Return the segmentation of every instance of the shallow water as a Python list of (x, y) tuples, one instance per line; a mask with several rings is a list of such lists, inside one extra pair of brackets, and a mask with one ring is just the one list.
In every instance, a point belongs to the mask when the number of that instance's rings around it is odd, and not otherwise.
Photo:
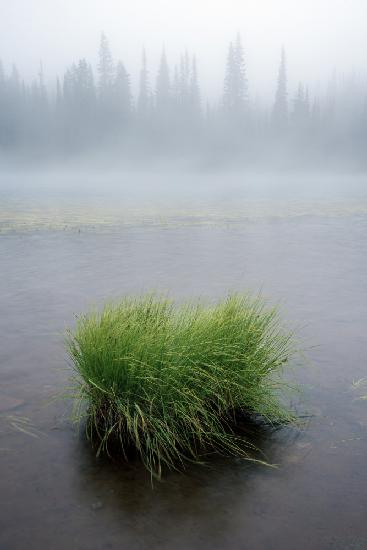
[[(366, 377), (367, 268), (367, 179), (321, 181), (293, 189), (288, 181), (273, 190), (263, 182), (243, 185), (233, 177), (227, 189), (217, 178), (212, 192), (198, 181), (188, 180), (184, 191), (175, 194), (164, 185), (117, 192), (115, 183), (86, 195), (85, 188), (59, 185), (50, 190), (43, 182), (2, 180), (0, 253), (2, 282), (0, 296), (1, 371), (0, 408), (0, 550), (31, 548), (74, 549), (172, 549), (359, 549), (367, 549), (367, 402), (357, 398), (367, 392), (367, 386), (353, 387), (353, 382)], [(209, 458), (207, 467), (189, 466), (183, 475), (171, 473), (152, 490), (147, 473), (137, 464), (125, 466), (96, 459), (83, 438), (69, 422), (69, 403), (51, 398), (62, 391), (70, 374), (63, 346), (63, 332), (73, 323), (74, 315), (103, 300), (151, 289), (166, 291), (178, 298), (198, 296), (214, 299), (231, 289), (260, 291), (273, 302), (281, 301), (284, 316), (298, 331), (309, 360), (296, 372), (304, 387), (302, 398), (295, 397), (295, 405), (300, 412), (312, 415), (301, 429), (282, 429), (262, 436), (261, 447), (277, 468), (271, 469), (232, 459)], [(101, 226), (108, 207), (114, 211), (113, 219)], [(46, 223), (38, 221), (32, 209), (42, 212)], [(88, 219), (90, 205), (95, 207), (93, 220)], [(135, 208), (134, 222), (124, 223)], [(155, 215), (148, 219), (145, 214), (152, 207)]]

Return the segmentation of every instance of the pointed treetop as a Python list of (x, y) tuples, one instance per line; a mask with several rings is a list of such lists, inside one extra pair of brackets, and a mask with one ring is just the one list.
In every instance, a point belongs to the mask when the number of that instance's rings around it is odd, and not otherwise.
[(148, 111), (150, 110), (151, 96), (149, 85), (147, 65), (147, 59), (146, 55), (145, 48), (143, 48), (142, 55), (142, 64), (140, 73), (138, 105), (138, 112), (143, 116), (147, 115)]
[(246, 67), (244, 59), (244, 54), (240, 34), (238, 33), (234, 43), (230, 42), (228, 50), (224, 84), (223, 105), (225, 111), (233, 116), (240, 117), (246, 113), (248, 109), (248, 84), (246, 72)]
[(163, 48), (159, 67), (157, 76), (156, 85), (156, 105), (158, 110), (167, 109), (170, 102), (170, 80), (169, 71), (165, 49)]
[(114, 64), (108, 41), (106, 35), (102, 32), (101, 36), (99, 52), (99, 61), (98, 65), (99, 81), (98, 85), (99, 89), (100, 97), (102, 101), (107, 100), (110, 94), (113, 87), (114, 75)]
[(287, 75), (286, 58), (285, 49), (282, 45), (281, 53), (281, 57), (279, 69), (278, 74), (277, 87), (275, 96), (275, 100), (273, 110), (273, 122), (275, 126), (279, 129), (283, 129), (287, 126), (288, 120), (288, 102), (287, 79)]

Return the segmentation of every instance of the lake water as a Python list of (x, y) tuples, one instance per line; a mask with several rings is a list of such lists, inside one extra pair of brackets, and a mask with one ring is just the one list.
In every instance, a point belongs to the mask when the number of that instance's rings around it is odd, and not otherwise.
[[(284, 177), (275, 182), (268, 177), (242, 177), (234, 175), (162, 177), (114, 176), (105, 180), (100, 176), (0, 176), (0, 258), (1, 266), (0, 317), (0, 472), (0, 549), (161, 549), (341, 549), (365, 550), (367, 546), (367, 401), (358, 398), (367, 394), (367, 384), (352, 385), (367, 375), (367, 177)], [(212, 300), (231, 290), (261, 291), (272, 303), (280, 302), (284, 319), (296, 329), (307, 356), (292, 374), (302, 385), (302, 396), (294, 395), (294, 405), (305, 418), (301, 428), (286, 428), (262, 434), (260, 446), (277, 468), (268, 468), (233, 459), (211, 457), (206, 467), (189, 466), (183, 474), (170, 473), (151, 490), (149, 476), (139, 464), (122, 465), (97, 458), (69, 420), (70, 403), (53, 397), (63, 392), (70, 374), (62, 338), (67, 327), (73, 325), (75, 315), (104, 300), (153, 289), (180, 298), (201, 296)]]

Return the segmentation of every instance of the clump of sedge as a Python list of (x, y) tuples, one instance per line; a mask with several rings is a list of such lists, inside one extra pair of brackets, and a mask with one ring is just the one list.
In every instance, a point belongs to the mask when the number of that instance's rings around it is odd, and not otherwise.
[(182, 468), (187, 461), (197, 460), (205, 451), (212, 450), (251, 459), (253, 443), (235, 433), (236, 418), (240, 415), (257, 415), (269, 423), (288, 422), (293, 416), (282, 406), (281, 393), (287, 386), (280, 376), (284, 366), (288, 363), (294, 351), (292, 334), (283, 330), (276, 308), (268, 308), (262, 299), (235, 293), (213, 305), (205, 305), (199, 302), (177, 305), (168, 299), (153, 295), (123, 299), (119, 304), (107, 304), (101, 312), (93, 312), (78, 318), (75, 332), (69, 333), (67, 341), (68, 349), (76, 371), (77, 396), (81, 404), (86, 402), (87, 426), (88, 433), (93, 440), (98, 442), (98, 452), (105, 451), (112, 445), (127, 457), (132, 448), (151, 474), (159, 478), (163, 468)]

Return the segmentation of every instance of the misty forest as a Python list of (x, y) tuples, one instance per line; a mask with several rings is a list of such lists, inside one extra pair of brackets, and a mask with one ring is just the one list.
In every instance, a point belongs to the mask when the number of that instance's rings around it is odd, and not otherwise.
[(209, 101), (201, 94), (199, 64), (197, 57), (185, 51), (174, 66), (170, 66), (164, 48), (161, 56), (157, 76), (149, 72), (148, 52), (143, 51), (136, 98), (132, 96), (130, 72), (123, 62), (114, 58), (107, 37), (102, 33), (99, 50), (99, 60), (96, 71), (85, 58), (74, 62), (49, 90), (41, 62), (37, 77), (30, 84), (23, 80), (15, 65), (8, 72), (0, 62), (0, 153), (5, 158), (61, 159), (105, 151), (130, 167), (136, 163), (141, 166), (160, 159), (188, 159), (200, 168), (228, 166), (251, 168), (315, 168), (338, 169), (341, 165), (355, 171), (367, 167), (365, 152), (367, 141), (367, 87), (362, 78), (355, 74), (339, 77), (335, 71), (325, 76), (322, 91), (312, 94), (306, 82), (300, 82), (296, 89), (289, 89), (286, 51), (282, 47), (278, 67), (274, 67), (274, 95), (272, 103), (266, 104), (251, 93), (251, 79), (246, 66), (246, 57), (239, 33), (229, 45), (224, 69), (222, 97)]

